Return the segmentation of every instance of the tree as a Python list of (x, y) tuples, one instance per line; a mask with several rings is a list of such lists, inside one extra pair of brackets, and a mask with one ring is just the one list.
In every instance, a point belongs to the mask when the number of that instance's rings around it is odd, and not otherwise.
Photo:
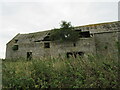
[(77, 33), (74, 29), (74, 28), (71, 24), (70, 22), (62, 21), (61, 20), (60, 27), (59, 29), (53, 29), (51, 32), (50, 39), (54, 41), (65, 42), (76, 42), (79, 38), (79, 33)]

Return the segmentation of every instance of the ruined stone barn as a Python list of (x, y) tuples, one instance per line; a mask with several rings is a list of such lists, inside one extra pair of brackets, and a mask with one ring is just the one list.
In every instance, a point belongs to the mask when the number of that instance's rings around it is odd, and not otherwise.
[(78, 41), (76, 42), (66, 42), (62, 43), (58, 42), (59, 43), (50, 40), (50, 38), (49, 38), (51, 33), (50, 30), (39, 32), (24, 34), (17, 34), (12, 40), (7, 43), (6, 48), (6, 59), (19, 58), (31, 59), (35, 59), (51, 57), (65, 57), (69, 58), (72, 56), (76, 57), (79, 56), (83, 56), (89, 54), (100, 54), (105, 55), (109, 54), (114, 55), (117, 57), (118, 53), (118, 48), (117, 46), (119, 41), (118, 36), (119, 34), (120, 36), (120, 21), (117, 21), (113, 22), (109, 22), (105, 23), (95, 24), (80, 26), (75, 27), (75, 29), (74, 30), (79, 33), (80, 36)]

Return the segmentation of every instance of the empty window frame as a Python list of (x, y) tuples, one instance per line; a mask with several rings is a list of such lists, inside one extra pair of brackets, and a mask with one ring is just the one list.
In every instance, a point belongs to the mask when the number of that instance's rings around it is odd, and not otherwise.
[(84, 52), (67, 52), (66, 56), (67, 54), (67, 58), (73, 57), (76, 58), (78, 56), (83, 56), (84, 54)]
[(15, 45), (11, 48), (15, 51), (18, 50), (19, 47), (17, 46), (19, 45)]
[(86, 37), (86, 38), (90, 37), (90, 32), (88, 31), (83, 31), (85, 32), (80, 32), (80, 37), (84, 37), (82, 38)]
[(50, 48), (50, 43), (44, 43), (44, 48)]

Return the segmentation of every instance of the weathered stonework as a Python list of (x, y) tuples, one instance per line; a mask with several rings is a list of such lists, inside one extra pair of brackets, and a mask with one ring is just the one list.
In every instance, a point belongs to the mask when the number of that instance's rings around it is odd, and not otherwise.
[(33, 33), (25, 34), (17, 34), (12, 40), (7, 43), (6, 48), (6, 59), (17, 58), (25, 58), (29, 59), (34, 58), (32, 59), (39, 58), (56, 57), (67, 57), (72, 55), (71, 53), (75, 52), (74, 53), (74, 55), (81, 55), (81, 53), (87, 54), (91, 54), (114, 55), (116, 58), (118, 54), (118, 49), (116, 44), (119, 42), (118, 36), (120, 35), (120, 22), (118, 21), (114, 22), (112, 22), (106, 23), (96, 24), (81, 26), (75, 27), (75, 29), (79, 34), (80, 29), (82, 32), (89, 31), (90, 33), (90, 37), (82, 37), (75, 43), (68, 42), (64, 43), (59, 43), (43, 39), (47, 36), (49, 36), (50, 30), (46, 31)]

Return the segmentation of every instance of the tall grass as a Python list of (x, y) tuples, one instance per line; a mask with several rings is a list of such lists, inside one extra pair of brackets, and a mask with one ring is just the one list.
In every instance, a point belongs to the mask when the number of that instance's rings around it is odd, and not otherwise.
[(10, 88), (19, 89), (21, 88), (27, 90), (25, 89), (36, 88), (120, 88), (119, 84), (118, 83), (118, 69), (119, 65), (117, 61), (110, 57), (101, 57), (89, 55), (87, 58), (80, 58), (82, 57), (66, 59), (66, 58), (47, 59), (41, 60), (42, 59), (28, 61), (24, 60), (20, 59), (22, 60), (11, 62), (13, 61), (3, 61), (3, 79), (2, 84), (3, 82), (3, 88)]

